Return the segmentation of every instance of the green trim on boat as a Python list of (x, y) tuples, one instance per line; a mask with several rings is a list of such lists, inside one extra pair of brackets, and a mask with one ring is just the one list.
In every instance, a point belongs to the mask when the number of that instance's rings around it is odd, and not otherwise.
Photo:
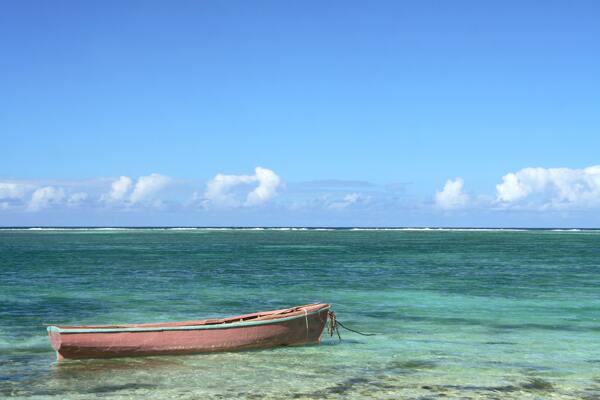
[(171, 327), (152, 327), (130, 328), (90, 328), (92, 329), (78, 328), (65, 329), (54, 326), (47, 326), (47, 332), (57, 332), (62, 334), (79, 333), (107, 333), (130, 332), (174, 331), (185, 330), (200, 330), (221, 329), (225, 329), (273, 324), (284, 322), (300, 318), (304, 318), (309, 315), (318, 314), (324, 310), (328, 310), (331, 307), (328, 307), (296, 316), (269, 320), (247, 321), (227, 323), (202, 325), (181, 326)]

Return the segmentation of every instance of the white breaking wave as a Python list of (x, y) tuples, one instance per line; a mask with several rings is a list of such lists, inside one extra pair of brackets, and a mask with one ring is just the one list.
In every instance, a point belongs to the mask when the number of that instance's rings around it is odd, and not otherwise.
[(436, 231), (468, 231), (491, 232), (496, 232), (500, 231), (505, 232), (516, 232), (529, 231), (532, 229), (520, 228), (430, 228), (426, 227), (424, 228), (353, 228), (349, 230), (354, 231), (429, 231), (427, 232)]

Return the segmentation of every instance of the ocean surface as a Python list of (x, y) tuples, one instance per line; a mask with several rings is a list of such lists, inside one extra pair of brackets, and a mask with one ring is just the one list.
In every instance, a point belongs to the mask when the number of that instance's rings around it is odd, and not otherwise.
[[(79, 399), (127, 399), (323, 398), (423, 399), (600, 399), (600, 231), (518, 230), (408, 230), (74, 229), (53, 230), (1, 229), (0, 234), (0, 398)], [(43, 324), (89, 324), (173, 321), (225, 316), (313, 302), (331, 302), (339, 320), (352, 329), (377, 334), (368, 337), (341, 330), (342, 339), (324, 337), (321, 345), (216, 354), (57, 362)]]

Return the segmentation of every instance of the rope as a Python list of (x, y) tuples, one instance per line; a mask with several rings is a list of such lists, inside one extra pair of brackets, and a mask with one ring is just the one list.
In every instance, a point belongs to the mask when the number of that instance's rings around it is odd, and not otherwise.
[(342, 322), (337, 321), (337, 324), (341, 326), (343, 328), (349, 331), (365, 336), (373, 336), (378, 335), (375, 333), (365, 333), (357, 331), (347, 327), (341, 323)]
[(337, 326), (337, 321), (335, 312), (331, 311), (328, 311), (329, 320), (328, 331), (330, 337), (332, 337), (335, 330), (339, 339), (341, 342), (341, 336), (339, 332), (339, 330)]
[(377, 333), (366, 333), (362, 332), (349, 328), (341, 323), (341, 322), (337, 320), (335, 312), (329, 310), (328, 315), (329, 319), (328, 332), (329, 336), (332, 337), (334, 332), (334, 330), (338, 337), (341, 342), (341, 334), (340, 336), (338, 325), (343, 328), (349, 331), (365, 336), (375, 336)]

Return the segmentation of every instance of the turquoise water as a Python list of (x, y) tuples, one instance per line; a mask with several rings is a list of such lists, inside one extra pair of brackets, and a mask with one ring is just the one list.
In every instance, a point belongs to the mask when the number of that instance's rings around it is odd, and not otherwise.
[[(568, 231), (254, 230), (0, 230), (0, 397), (83, 399), (98, 396), (108, 399), (147, 397), (159, 399), (232, 398), (385, 398), (596, 399), (600, 398), (600, 231)], [(47, 339), (43, 323), (77, 324), (170, 321), (222, 316), (320, 301), (332, 303), (340, 321), (352, 328), (378, 334), (369, 338), (342, 330), (342, 341), (327, 337), (321, 345), (245, 352), (184, 356), (57, 362)]]

